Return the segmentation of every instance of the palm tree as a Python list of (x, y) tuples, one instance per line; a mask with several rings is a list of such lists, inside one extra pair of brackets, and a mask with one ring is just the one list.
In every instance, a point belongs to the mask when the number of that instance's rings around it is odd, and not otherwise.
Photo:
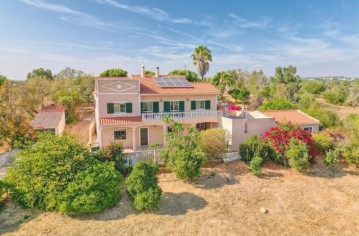
[(194, 65), (196, 65), (198, 70), (198, 72), (201, 77), (201, 78), (203, 82), (204, 75), (208, 72), (209, 68), (209, 62), (212, 62), (212, 58), (211, 51), (205, 46), (201, 45), (196, 48), (195, 48), (193, 53), (191, 56), (193, 60)]

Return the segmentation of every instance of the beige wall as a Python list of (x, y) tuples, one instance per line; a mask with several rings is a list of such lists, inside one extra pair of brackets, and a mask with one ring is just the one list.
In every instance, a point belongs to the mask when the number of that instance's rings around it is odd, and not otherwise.
[[(250, 136), (256, 135), (260, 136), (264, 134), (268, 129), (275, 126), (275, 118), (266, 118), (250, 119), (244, 120), (246, 119), (233, 119), (222, 117), (220, 122), (221, 127), (227, 130), (231, 136), (230, 140), (231, 150), (234, 151), (238, 151), (240, 144), (245, 142)], [(247, 130), (245, 131), (246, 124), (247, 122)]]
[(302, 128), (308, 127), (312, 127), (312, 133), (318, 133), (319, 131), (319, 124), (310, 124), (308, 125), (301, 125)]
[(110, 79), (108, 78), (104, 79), (100, 78), (96, 78), (96, 82), (97, 92), (100, 93), (122, 93), (122, 94), (126, 93), (128, 94), (139, 93), (140, 83), (141, 82), (137, 79), (125, 78), (116, 78)]
[(61, 120), (59, 124), (55, 129), (55, 133), (58, 134), (62, 134), (63, 130), (64, 131), (66, 123), (65, 114), (65, 112), (63, 112)]
[[(134, 95), (110, 94), (98, 94), (99, 99), (98, 103), (99, 109), (99, 117), (102, 118), (112, 117), (127, 116), (139, 116), (141, 115), (140, 110), (139, 96), (138, 95)], [(108, 114), (107, 111), (107, 103), (111, 103), (112, 102), (132, 103), (132, 113), (120, 113)]]
[[(208, 110), (217, 110), (217, 108), (216, 99), (217, 95), (141, 95), (141, 101), (159, 101), (160, 103), (160, 107), (159, 111), (160, 113), (164, 112), (163, 109), (164, 108), (163, 101), (184, 101), (185, 103), (185, 112), (190, 112), (195, 110), (191, 110), (191, 101), (194, 100), (210, 100), (211, 102), (211, 108)], [(162, 98), (162, 102), (160, 102), (161, 100)]]

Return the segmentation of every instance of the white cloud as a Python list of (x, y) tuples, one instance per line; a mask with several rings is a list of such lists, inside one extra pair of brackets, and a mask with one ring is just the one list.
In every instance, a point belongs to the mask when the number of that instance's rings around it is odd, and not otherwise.
[(229, 16), (234, 19), (238, 22), (240, 27), (245, 28), (254, 28), (265, 29), (269, 27), (269, 23), (272, 21), (269, 19), (264, 19), (260, 21), (252, 21), (241, 17), (233, 13), (229, 13)]

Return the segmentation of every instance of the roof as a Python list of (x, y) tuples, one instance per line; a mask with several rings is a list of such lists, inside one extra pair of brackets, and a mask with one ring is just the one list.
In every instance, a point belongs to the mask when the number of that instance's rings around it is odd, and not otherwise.
[(135, 116), (131, 117), (119, 117), (101, 118), (99, 120), (101, 125), (107, 125), (124, 124), (129, 124), (138, 123), (142, 122), (142, 117), (140, 116)]
[(275, 118), (276, 122), (280, 123), (289, 122), (300, 125), (319, 124), (321, 123), (316, 119), (310, 116), (299, 110), (269, 110), (265, 111), (260, 111), (267, 116), (269, 116)]
[[(140, 92), (142, 94), (219, 94), (219, 90), (209, 82), (191, 82), (192, 86), (193, 87), (159, 87), (156, 82), (154, 76), (148, 76), (142, 77), (139, 75), (132, 75), (133, 80), (134, 79), (140, 79), (140, 87), (141, 85)], [(172, 75), (170, 76), (173, 77), (184, 78), (184, 76), (179, 76), (181, 75), (176, 76)], [(165, 75), (161, 75), (161, 77), (166, 77)]]
[(53, 128), (57, 127), (59, 125), (64, 114), (65, 108), (62, 106), (56, 105), (54, 104), (49, 106), (43, 107), (40, 111), (34, 118), (31, 122), (31, 126), (32, 125), (34, 129)]

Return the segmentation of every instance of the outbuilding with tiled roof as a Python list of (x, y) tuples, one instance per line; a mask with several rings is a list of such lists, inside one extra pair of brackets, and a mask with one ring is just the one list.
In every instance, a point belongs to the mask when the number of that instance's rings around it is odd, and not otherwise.
[(61, 134), (63, 131), (65, 127), (65, 108), (62, 106), (54, 104), (51, 105), (43, 107), (40, 111), (34, 118), (31, 122), (32, 127), (37, 131), (41, 131), (42, 132), (46, 131), (50, 132), (54, 134)]

